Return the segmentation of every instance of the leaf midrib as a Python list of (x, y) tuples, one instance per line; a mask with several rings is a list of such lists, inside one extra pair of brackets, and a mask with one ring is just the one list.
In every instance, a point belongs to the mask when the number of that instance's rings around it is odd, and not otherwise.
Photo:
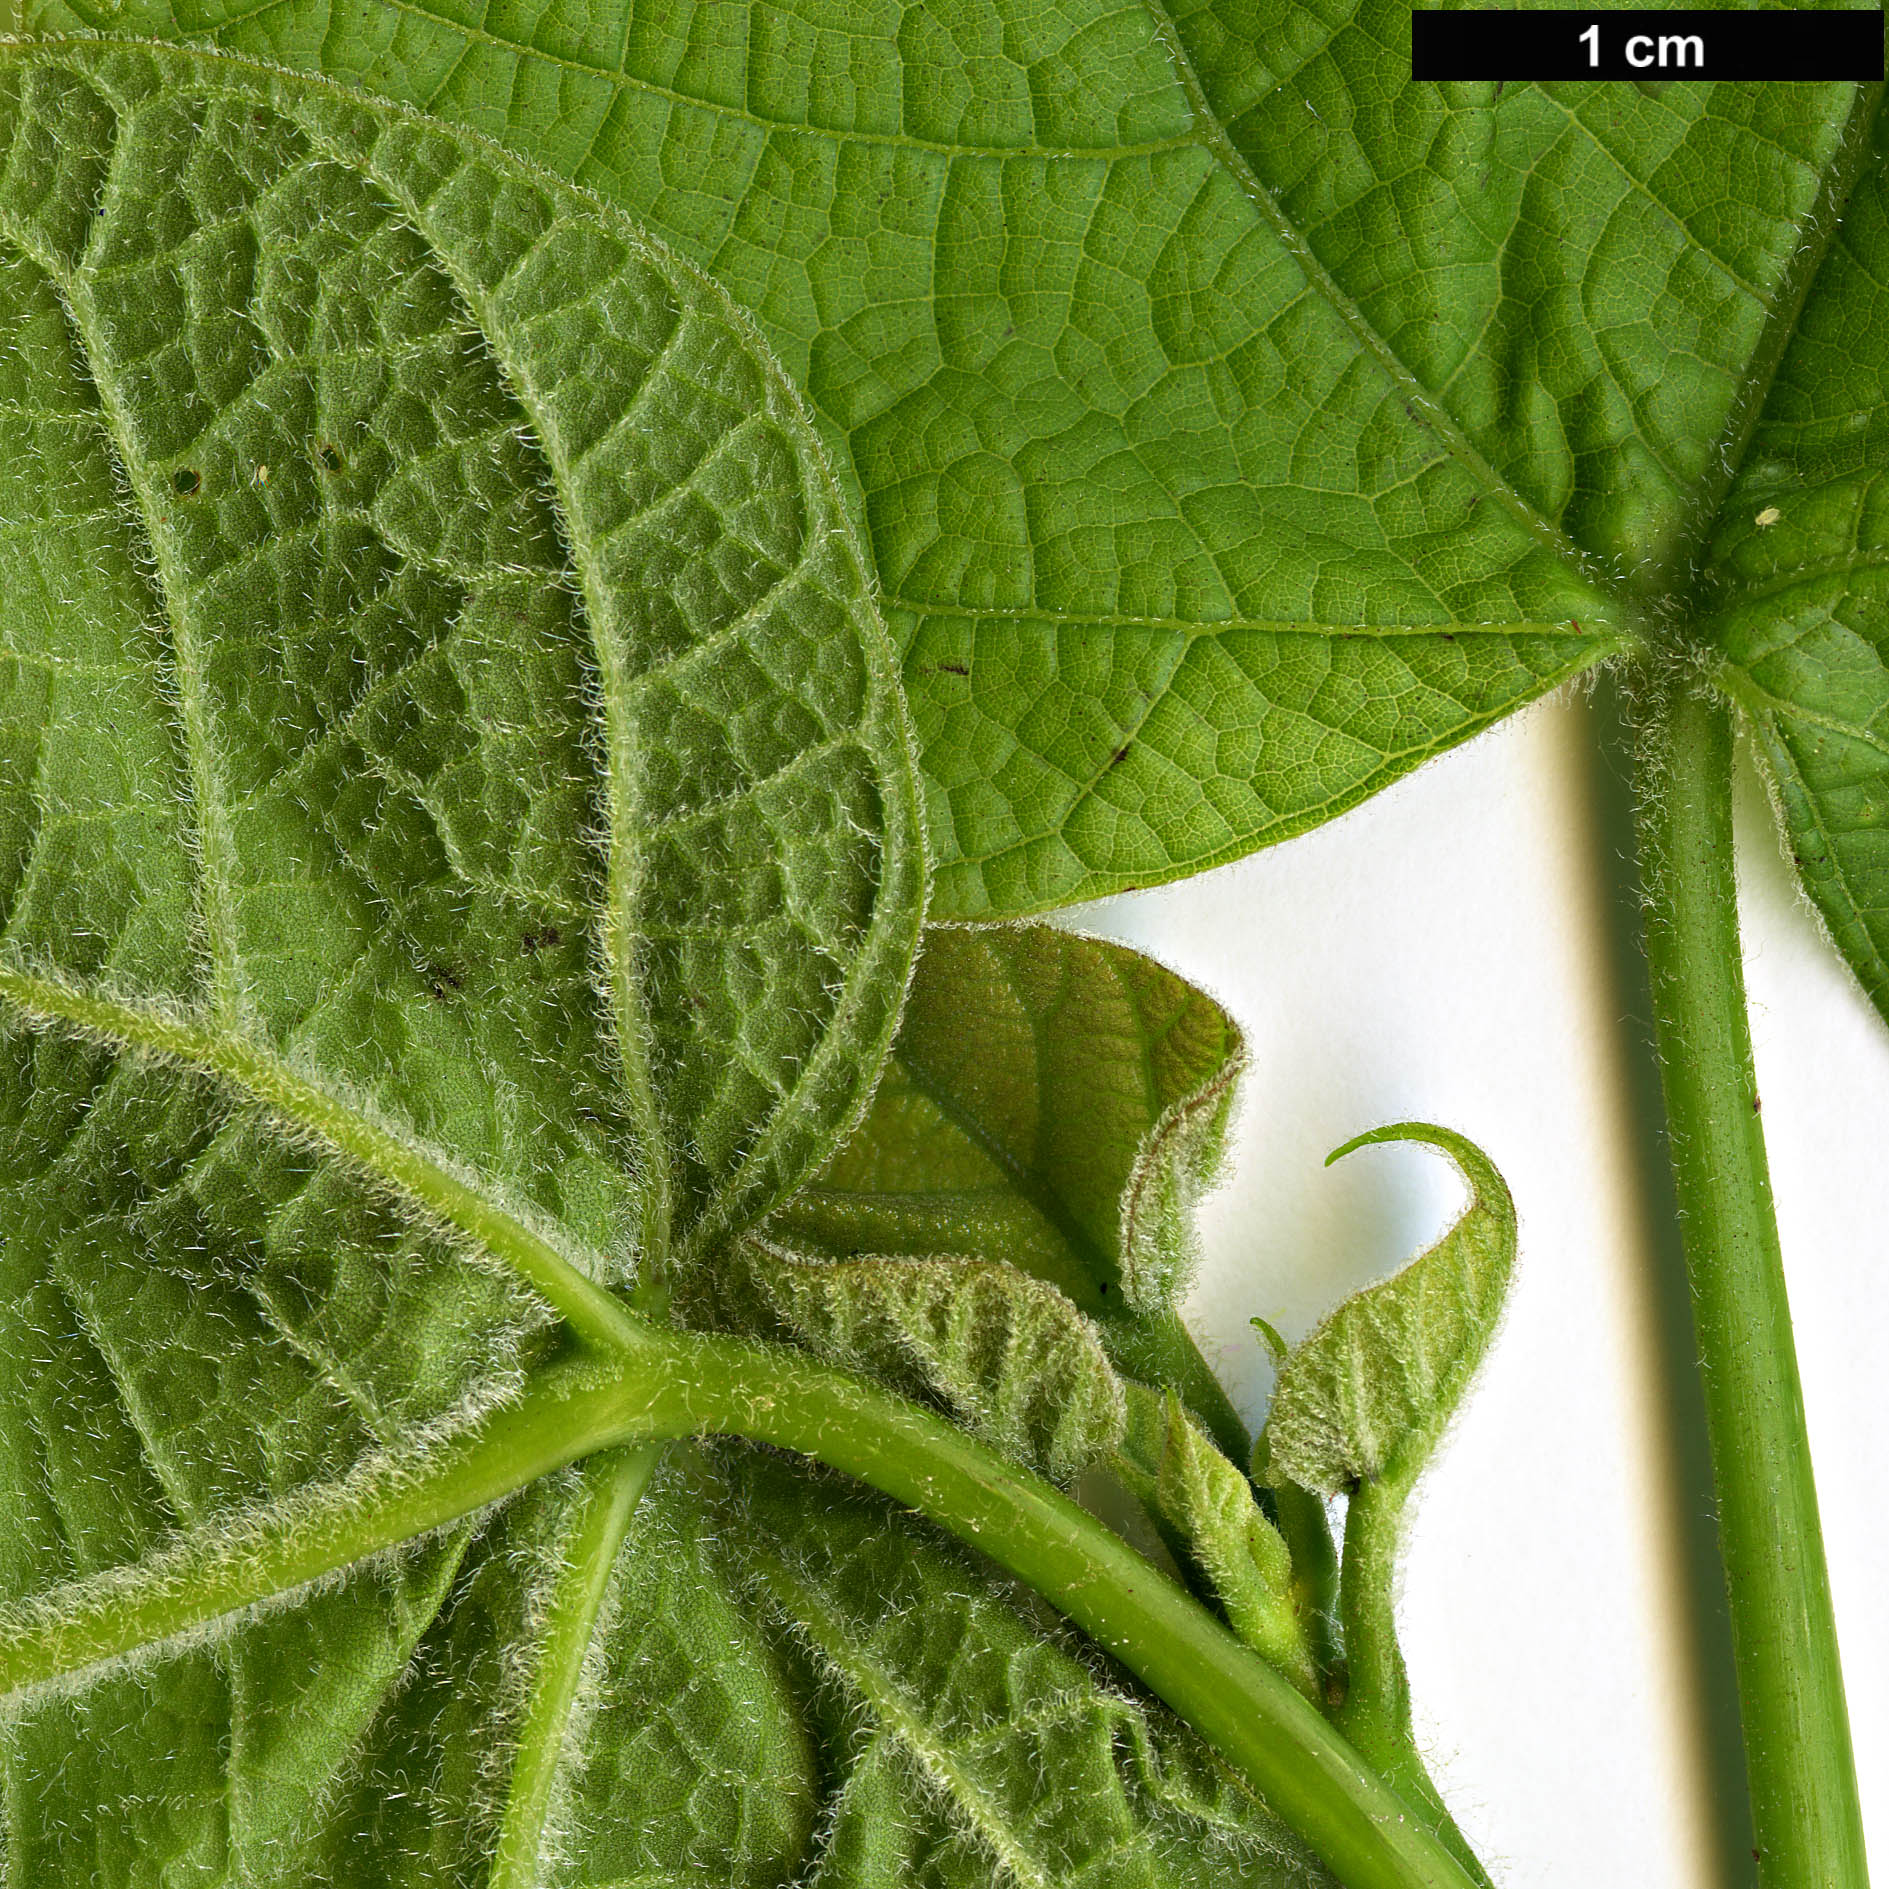
[[(1481, 636), (1512, 637), (1529, 634), (1566, 636), (1570, 628), (1570, 619), (1470, 622), (1445, 617), (1433, 623), (1326, 623), (1304, 618), (1253, 618), (1235, 614), (1220, 618), (1180, 618), (1101, 610), (1083, 611), (1036, 605), (996, 606), (955, 603), (886, 593), (882, 599), (883, 607), (933, 619), (994, 620), (1059, 627), (1104, 626), (1113, 629), (1162, 631), (1196, 640), (1236, 632), (1308, 637), (1327, 642), (1353, 640), (1377, 642), (1408, 638)], [(1583, 638), (1598, 645), (1628, 640), (1616, 633), (1579, 631)]]

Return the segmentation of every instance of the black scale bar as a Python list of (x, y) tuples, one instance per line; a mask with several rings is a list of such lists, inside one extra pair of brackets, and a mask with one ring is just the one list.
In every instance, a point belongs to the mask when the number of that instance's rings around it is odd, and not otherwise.
[(1884, 78), (1883, 13), (1879, 11), (1669, 9), (1478, 11), (1421, 8), (1412, 12), (1412, 78), (1420, 80), (1609, 80), (1866, 81)]

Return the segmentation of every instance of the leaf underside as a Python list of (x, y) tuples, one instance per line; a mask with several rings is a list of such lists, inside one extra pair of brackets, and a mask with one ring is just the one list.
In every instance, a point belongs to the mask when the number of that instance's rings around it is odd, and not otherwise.
[[(461, 18), (417, 3), (0, 0), (0, 23), (200, 37), (363, 85), (494, 137), (638, 217), (755, 313), (785, 376), (718, 292), (606, 210), (456, 134), (283, 78), (106, 48), (5, 55), (0, 200), (0, 896), (6, 915), (0, 1482), (5, 1595), (138, 1561), (180, 1529), (320, 1483), (505, 1396), (544, 1349), (540, 1292), (698, 1256), (772, 1207), (832, 1151), (890, 1036), (919, 908), (917, 810), (869, 569), (904, 665), (946, 915), (1009, 914), (1193, 869), (1309, 827), (1654, 627), (1706, 648), (1761, 739), (1811, 891), (1880, 1004), (1889, 939), (1879, 510), (1885, 197), (1876, 87), (1407, 87), (1393, 70), (1403, 8), (1063, 5), (576, 8)], [(1311, 1868), (1162, 1715), (1105, 1690), (1023, 1605), (925, 1532), (837, 1486), (724, 1450), (674, 1467), (637, 1515), (581, 1679), (535, 1873), (590, 1884), (1304, 1881)], [(575, 1473), (296, 1601), (9, 1709), (2, 1856), (20, 1882), (430, 1882), (483, 1872), (582, 1492)], [(1101, 1832), (1032, 1823), (1037, 1785), (1067, 1765)], [(912, 1712), (962, 1669), (1002, 1676), (956, 1721)], [(1069, 1296), (1133, 1283), (1064, 1251)], [(863, 564), (823, 468), (822, 443), (866, 530)], [(884, 1643), (933, 1616), (949, 1650)]]
[(858, 1131), (772, 1223), (829, 1252), (965, 1253), (1009, 1261), (1056, 1285), (1092, 1316), (1164, 1311), (1187, 1282), (1192, 1263), (1191, 1197), (1212, 1180), (1245, 1051), (1237, 1027), (1217, 1004), (1173, 973), (1129, 948), (1044, 925), (984, 929), (928, 928), (888, 1070)]
[[(0, 1607), (142, 1564), (187, 1529), (198, 1541), (464, 1423), (511, 1394), (548, 1342), (537, 1286), (581, 1306), (633, 1263), (676, 1265), (758, 1215), (831, 1149), (885, 1050), (917, 931), (917, 801), (889, 653), (816, 441), (769, 357), (722, 295), (611, 213), (456, 133), (307, 84), (184, 55), (74, 47), (0, 61), (0, 558), (3, 574), (0, 1310)], [(496, 1840), (583, 1494), (577, 1472), (297, 1597), (8, 1702), (0, 1854), (9, 1882), (383, 1883), (480, 1880)], [(666, 1882), (785, 1881), (817, 1851), (827, 1775), (800, 1695), (756, 1731), (770, 1659), (728, 1581), (675, 1575), (628, 1718), (678, 1713), (664, 1784), (692, 1843), (666, 1844), (656, 1790), (645, 1823)], [(609, 1674), (641, 1645), (603, 1634), (571, 1720), (542, 1866), (561, 1881), (615, 1881), (620, 1820), (584, 1806), (648, 1781), (638, 1762), (613, 1782)], [(712, 1699), (718, 1661), (737, 1711), (685, 1721), (689, 1671)], [(652, 1600), (637, 1572), (634, 1542), (613, 1587)], [(648, 1527), (685, 1499), (664, 1486)]]
[[(192, 37), (355, 82), (483, 131), (632, 210), (750, 306), (814, 408), (859, 501), (921, 742), (941, 915), (1011, 914), (1187, 872), (1314, 826), (1615, 648), (1621, 613), (1573, 547), (1590, 521), (1646, 512), (1674, 479), (1671, 408), (1727, 392), (1743, 336), (1721, 321), (1733, 270), (1637, 193), (1675, 138), (1662, 134), (1621, 166), (1552, 107), (1522, 134), (1420, 106), (1416, 123), (1389, 122), (1391, 16), (1331, 27), (1296, 9), (1274, 24), (1234, 9), (1152, 10), (991, 0), (956, 10), (868, 1), (755, 9), (598, 4), (509, 16), (370, 0), (254, 5), (198, 0), (19, 0), (20, 27)], [(1503, 251), (1539, 221), (1530, 177), (1560, 142), (1582, 175), (1583, 228), (1539, 240), (1539, 281), (1521, 283)], [(1557, 411), (1516, 411), (1501, 383), (1537, 349), (1538, 318), (1566, 360)], [(1592, 318), (1570, 273), (1602, 235), (1620, 291)], [(1772, 127), (1727, 128), (1772, 175)], [(1656, 322), (1624, 304), (1671, 286), (1676, 319)], [(1343, 178), (1305, 177), (1323, 126)], [(1287, 68), (1311, 61), (1313, 113)]]
[(642, 216), (752, 308), (810, 400), (862, 511), (921, 740), (940, 916), (1017, 913), (1188, 872), (1309, 828), (1642, 634), (1716, 650), (1773, 779), (1805, 882), (1872, 998), (1889, 1009), (1889, 625), (1878, 580), (1886, 546), (1874, 493), (1889, 377), (1877, 259), (1889, 235), (1879, 86), (1411, 85), (1399, 70), (1408, 7), (1390, 0), (1317, 10), (1296, 0), (980, 1), (947, 14), (919, 0), (672, 9), (617, 0), (475, 18), (448, 0), (5, 0), (22, 31), (92, 28), (208, 41), (343, 78), (482, 130)]
[(80, 48), (10, 60), (0, 107), (0, 396), (9, 418), (0, 482), (9, 697), (0, 762), (6, 957), (20, 1002), (61, 1016), (59, 986), (120, 1001), (128, 1033), (157, 1048), (166, 1016), (268, 1061), (547, 1216), (614, 1266), (750, 1219), (796, 1183), (876, 1066), (916, 927), (918, 864), (897, 702), (843, 518), (791, 393), (720, 293), (587, 201), (435, 126), (217, 62)]

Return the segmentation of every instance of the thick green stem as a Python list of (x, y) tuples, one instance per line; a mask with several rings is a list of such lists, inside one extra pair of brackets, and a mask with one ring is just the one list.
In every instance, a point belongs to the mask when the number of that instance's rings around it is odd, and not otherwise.
[(1725, 706), (1668, 677), (1654, 684), (1638, 733), (1640, 865), (1647, 899), (1646, 944), (1673, 1165), (1700, 1357), (1761, 1878), (1769, 1889), (1867, 1889), (1861, 1816), (1805, 1421), (1754, 1077), (1737, 918), (1730, 789), (1733, 734)]
[(1474, 1879), (1361, 1757), (1285, 1679), (1118, 1537), (1071, 1501), (930, 1413), (778, 1347), (662, 1334), (661, 1343), (693, 1354), (660, 1367), (650, 1419), (667, 1431), (728, 1432), (807, 1454), (859, 1478), (931, 1518), (1048, 1599), (1172, 1707), (1318, 1852), (1346, 1889), (1471, 1889)]
[(1364, 1484), (1350, 1495), (1347, 1508), (1339, 1601), (1344, 1638), (1347, 1686), (1337, 1720), (1358, 1748), (1381, 1765), (1411, 1742), (1411, 1718), (1406, 1669), (1394, 1629), (1394, 1583), (1403, 1493), (1379, 1484)]
[(740, 1435), (815, 1457), (925, 1514), (1051, 1601), (1184, 1718), (1326, 1862), (1346, 1889), (1474, 1889), (1474, 1880), (1348, 1742), (1281, 1676), (1113, 1532), (1070, 1500), (931, 1413), (783, 1347), (689, 1334), (628, 1319), (609, 1352), (547, 1369), (523, 1398), (428, 1457), (260, 1517), (251, 1529), (186, 1544), (163, 1566), (84, 1583), (0, 1625), (0, 1694), (176, 1635), (289, 1589), (483, 1506), (566, 1462), (625, 1443), (700, 1434)]

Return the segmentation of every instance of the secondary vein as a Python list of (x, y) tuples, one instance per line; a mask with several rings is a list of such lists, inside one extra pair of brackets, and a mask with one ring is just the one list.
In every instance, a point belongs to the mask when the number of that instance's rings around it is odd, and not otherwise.
[(625, 1307), (519, 1213), (491, 1198), (440, 1153), (399, 1127), (373, 1119), (359, 1099), (340, 1094), (286, 1063), (270, 1048), (213, 1023), (121, 1001), (15, 965), (0, 965), (0, 997), (34, 1017), (59, 1022), (118, 1045), (171, 1058), (237, 1086), (288, 1123), (346, 1155), (513, 1270), (551, 1304), (581, 1338), (609, 1350), (638, 1329)]
[[(219, 786), (215, 747), (198, 654), (187, 607), (188, 579), (159, 525), (161, 507), (148, 466), (135, 449), (135, 436), (117, 394), (83, 266), (73, 270), (11, 218), (0, 218), (6, 237), (43, 270), (57, 292), (81, 349), (98, 399), (99, 416), (137, 508), (136, 527), (151, 552), (159, 608), (169, 635), (183, 745), (195, 821), (199, 916), (208, 950), (211, 992), (217, 1011), (233, 1020), (246, 1010), (233, 900), (236, 854)], [(123, 138), (114, 141), (106, 196), (116, 188)]]
[(600, 1453), (578, 1467), (581, 1489), (562, 1552), (562, 1562), (543, 1617), (542, 1647), (512, 1765), (511, 1782), (487, 1889), (538, 1889), (544, 1833), (558, 1772), (565, 1753), (582, 1680), (611, 1589), (618, 1553), (664, 1446), (656, 1443), (627, 1445)]

